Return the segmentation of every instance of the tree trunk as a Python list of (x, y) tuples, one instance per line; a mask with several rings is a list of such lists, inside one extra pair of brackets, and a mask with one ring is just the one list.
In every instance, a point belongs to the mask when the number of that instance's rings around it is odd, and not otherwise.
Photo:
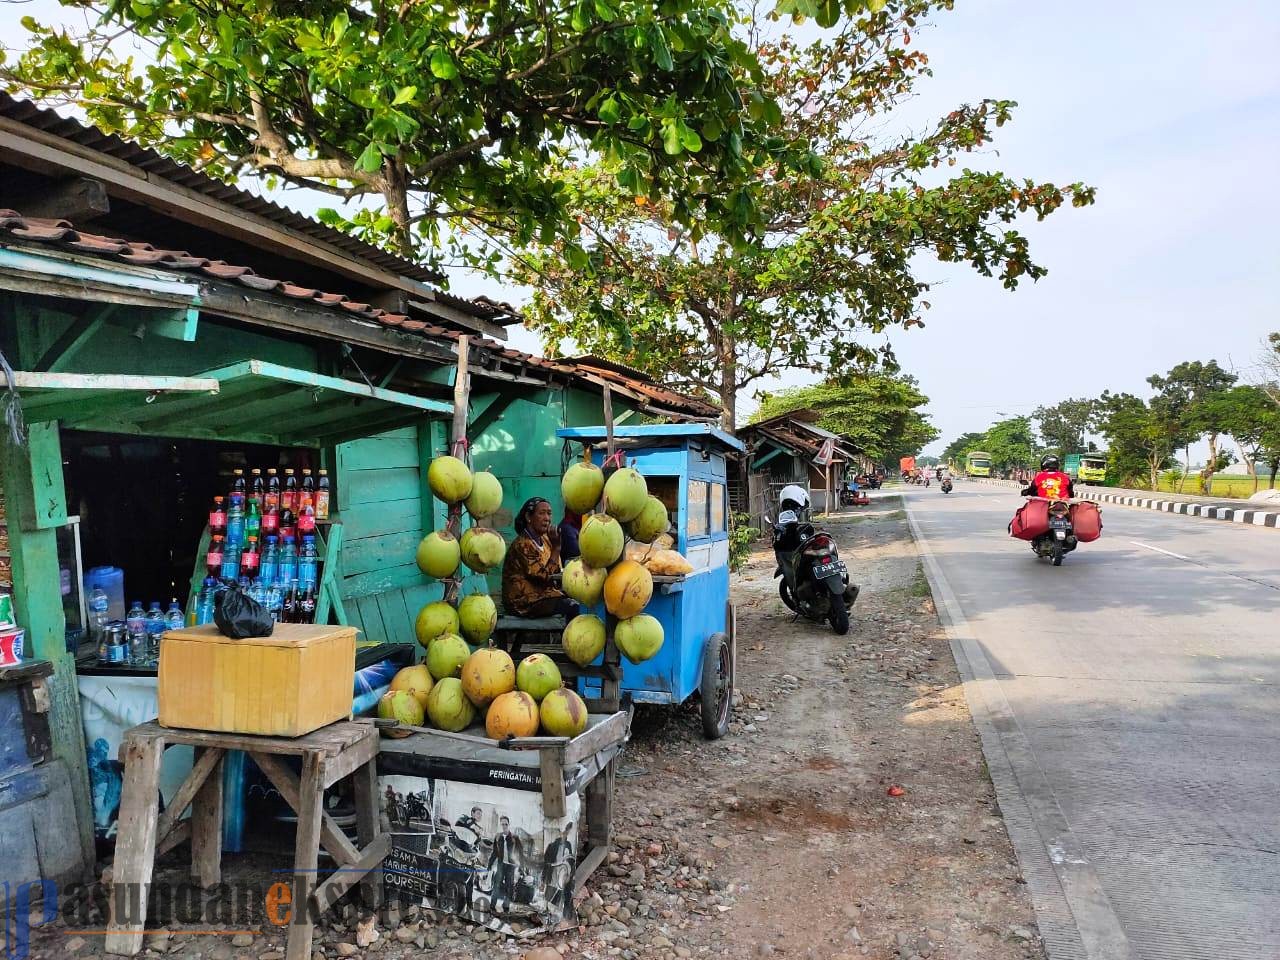
[(736, 432), (736, 406), (737, 372), (738, 365), (735, 340), (728, 336), (722, 336), (720, 344), (720, 383), (719, 396), (722, 408), (721, 422), (724, 429), (731, 434)]
[(387, 211), (395, 225), (395, 238), (398, 251), (404, 257), (411, 258), (413, 253), (412, 226), (407, 197), (407, 179), (404, 171), (397, 161), (388, 160), (384, 163), (383, 180), (383, 193), (387, 206)]
[(1280, 472), (1280, 458), (1273, 458), (1270, 463), (1270, 474), (1269, 485), (1270, 489), (1275, 489), (1277, 473)]
[[(1185, 485), (1185, 481), (1189, 472), (1189, 446), (1184, 448), (1184, 457), (1183, 468), (1179, 482), (1177, 492), (1182, 495)], [(1153, 490), (1157, 489), (1153, 484)]]

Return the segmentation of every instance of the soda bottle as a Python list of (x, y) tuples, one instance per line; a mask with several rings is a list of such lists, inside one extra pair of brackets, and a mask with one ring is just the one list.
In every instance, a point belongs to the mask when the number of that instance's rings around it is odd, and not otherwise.
[(241, 575), (251, 579), (257, 576), (259, 572), (260, 557), (258, 545), (258, 538), (254, 536), (249, 536), (246, 548), (241, 554), (240, 561)]
[(230, 501), (230, 506), (228, 512), (226, 540), (228, 544), (243, 544), (245, 528), (244, 503), (244, 496), (240, 494), (232, 494)]
[(314, 506), (315, 492), (315, 483), (310, 469), (304, 469), (301, 483), (301, 487), (297, 509), (300, 514), (305, 507), (309, 505)]
[(316, 527), (316, 518), (313, 504), (308, 503), (303, 506), (297, 518), (297, 533), (301, 535), (314, 534)]
[(296, 538), (297, 534), (297, 521), (293, 512), (287, 508), (282, 508), (279, 519), (279, 531), (282, 541), (286, 538)]
[(296, 512), (298, 505), (298, 484), (292, 468), (286, 468), (285, 476), (280, 505), (282, 511)]
[(219, 534), (212, 537), (206, 557), (206, 567), (208, 575), (212, 577), (217, 577), (221, 575), (221, 569), (224, 557), (225, 538)]
[(296, 623), (298, 614), (298, 595), (297, 580), (287, 582), (283, 596), (281, 614), (281, 623)]
[(256, 501), (260, 511), (265, 500), (265, 486), (261, 469), (254, 467), (251, 471), (251, 475), (249, 487), (249, 497), (251, 501)]
[(247, 510), (245, 518), (245, 536), (248, 538), (259, 538), (261, 529), (261, 517), (259, 501), (250, 497), (247, 504)]
[(108, 612), (110, 603), (109, 596), (101, 587), (95, 587), (90, 596), (88, 606), (88, 634), (90, 639), (97, 643), (101, 641), (105, 626), (109, 619)]
[(279, 574), (279, 551), (278, 538), (272, 534), (265, 537), (265, 543), (260, 557), (259, 568), (259, 574), (263, 581), (269, 586), (273, 585), (277, 582)]
[(314, 588), (318, 580), (318, 555), (316, 549), (314, 536), (303, 536), (303, 543), (299, 556), (297, 570), (297, 577), (301, 586), (304, 590), (309, 587)]
[(243, 469), (233, 469), (233, 480), (230, 492), (233, 498), (237, 494), (241, 495), (242, 500), (247, 491), (245, 478)]
[(328, 521), (330, 512), (330, 485), (327, 470), (321, 469), (319, 473), (314, 502), (316, 520), (321, 521)]
[(261, 519), (261, 534), (265, 536), (278, 533), (279, 527), (280, 512), (277, 506), (272, 505), (266, 507)]
[(317, 602), (316, 597), (316, 591), (314, 586), (308, 586), (303, 592), (298, 609), (298, 622), (309, 624), (314, 622)]
[(281, 497), (280, 479), (275, 468), (268, 468), (264, 498), (264, 512), (272, 508), (279, 509)]
[(271, 615), (274, 622), (281, 622), (281, 614), (283, 598), (283, 593), (278, 583), (273, 583), (268, 586), (267, 592), (266, 605)]
[(212, 535), (225, 534), (227, 523), (227, 517), (225, 499), (220, 496), (215, 496), (213, 505), (209, 514), (209, 525)]
[(112, 635), (110, 631), (104, 629), (98, 639), (98, 661), (100, 665), (108, 665), (112, 663), (113, 651)]
[(221, 579), (234, 581), (238, 578), (240, 570), (240, 555), (241, 549), (239, 544), (228, 542), (223, 549), (222, 562), (219, 575)]
[(210, 576), (205, 579), (197, 599), (196, 620), (197, 626), (213, 622), (216, 593), (220, 584), (215, 577)]
[(294, 539), (286, 536), (282, 542), (279, 560), (278, 582), (283, 586), (287, 587), (291, 581), (297, 579), (298, 575), (299, 558)]

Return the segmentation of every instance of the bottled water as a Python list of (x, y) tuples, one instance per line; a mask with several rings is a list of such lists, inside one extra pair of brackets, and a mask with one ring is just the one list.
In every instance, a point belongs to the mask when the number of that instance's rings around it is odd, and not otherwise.
[(264, 583), (270, 586), (277, 582), (279, 575), (279, 568), (280, 554), (277, 537), (269, 535), (266, 539), (265, 545), (260, 556), (259, 567), (260, 576)]
[(152, 651), (158, 652), (161, 635), (167, 630), (166, 620), (159, 601), (152, 601), (145, 617), (145, 631), (136, 649), (134, 643), (134, 637), (130, 637), (130, 662), (139, 665), (145, 665), (151, 661)]
[(316, 549), (314, 536), (304, 536), (302, 549), (299, 557), (297, 579), (302, 590), (314, 589), (317, 585), (318, 575), (318, 557)]
[(147, 615), (140, 601), (134, 600), (126, 616), (127, 659), (133, 660), (133, 650), (145, 651), (147, 639)]
[(96, 643), (100, 642), (103, 634), (105, 625), (109, 620), (108, 612), (110, 601), (108, 594), (100, 587), (95, 587), (90, 596), (88, 605), (89, 615), (89, 637)]
[(185, 620), (182, 609), (177, 599), (173, 598), (165, 615), (166, 627), (167, 630), (181, 630), (185, 625)]
[(287, 588), (290, 582), (298, 578), (299, 572), (299, 558), (295, 543), (292, 537), (286, 537), (283, 541), (283, 545), (280, 551), (279, 568), (277, 582)]
[(219, 585), (217, 580), (213, 577), (206, 577), (197, 600), (196, 620), (197, 626), (213, 622), (216, 593)]

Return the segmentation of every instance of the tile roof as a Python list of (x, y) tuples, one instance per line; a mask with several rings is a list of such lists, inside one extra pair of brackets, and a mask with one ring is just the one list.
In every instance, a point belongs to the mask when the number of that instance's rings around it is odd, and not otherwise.
[[(402, 314), (391, 313), (369, 304), (351, 300), (346, 296), (259, 275), (249, 267), (196, 256), (184, 251), (159, 248), (149, 244), (82, 232), (65, 220), (26, 217), (11, 209), (0, 209), (0, 246), (9, 238), (136, 265), (201, 275), (214, 280), (237, 284), (258, 293), (275, 294), (297, 301), (307, 301), (312, 306), (340, 311), (354, 319), (360, 319), (430, 338), (456, 340), (461, 333)], [(549, 359), (513, 350), (498, 341), (473, 335), (470, 342), (497, 360), (510, 362), (566, 377), (595, 379), (623, 389), (662, 412), (671, 412), (695, 418), (712, 419), (719, 416), (719, 408), (704, 401), (668, 390), (644, 377), (566, 359)], [(497, 316), (517, 316), (515, 308), (482, 297), (479, 306)], [(477, 303), (441, 293), (439, 299), (467, 310)]]

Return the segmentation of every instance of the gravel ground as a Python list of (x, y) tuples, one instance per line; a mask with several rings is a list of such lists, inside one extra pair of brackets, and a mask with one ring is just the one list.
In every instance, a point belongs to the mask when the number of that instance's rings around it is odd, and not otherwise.
[[(680, 710), (639, 711), (619, 778), (615, 853), (584, 891), (578, 929), (524, 943), (411, 910), (376, 923), (377, 941), (353, 917), (320, 931), (315, 948), (324, 958), (362, 955), (500, 958), (548, 946), (569, 957), (678, 960), (691, 957), (922, 958), (997, 960), (1044, 957), (1029, 900), (999, 813), (947, 640), (940, 629), (898, 499), (885, 496), (856, 516), (827, 524), (862, 591), (848, 636), (837, 638), (827, 626), (793, 621), (777, 596), (771, 551), (762, 542), (732, 587), (739, 614), (739, 695), (730, 736), (711, 744), (702, 738), (695, 703)], [(284, 941), (275, 932), (229, 938), (161, 931), (147, 939), (147, 954), (204, 960), (281, 960)], [(60, 958), (100, 953), (101, 938), (78, 936), (59, 925), (36, 933), (31, 956)], [(228, 873), (250, 875), (268, 864), (241, 857), (228, 864)]]

